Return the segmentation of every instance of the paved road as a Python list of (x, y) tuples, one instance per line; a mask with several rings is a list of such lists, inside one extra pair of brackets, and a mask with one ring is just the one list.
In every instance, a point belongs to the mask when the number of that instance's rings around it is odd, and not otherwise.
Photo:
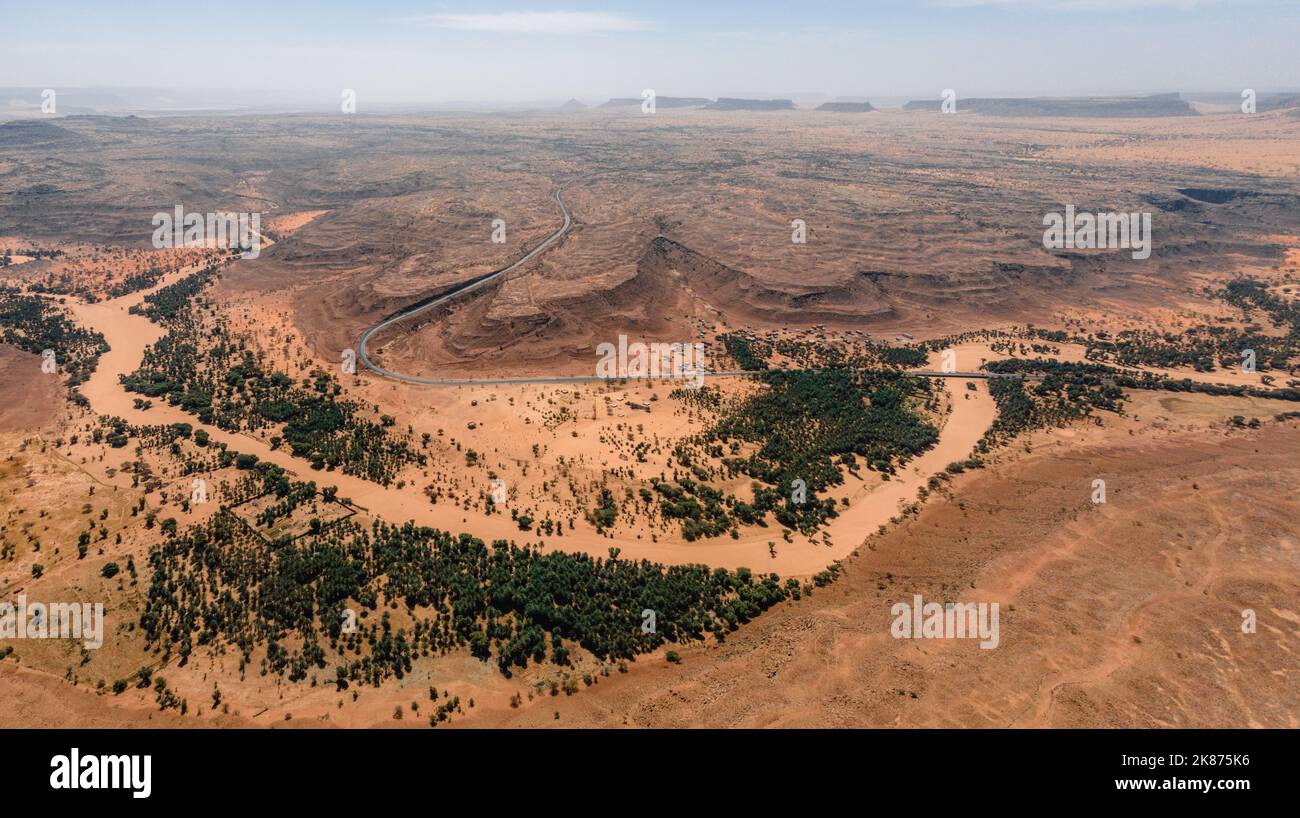
[[(608, 381), (613, 379), (597, 376), (570, 376), (461, 379), (428, 378), (396, 372), (380, 366), (368, 357), (367, 344), (379, 331), (441, 305), (461, 295), (476, 290), (519, 268), (550, 248), (569, 231), (573, 223), (571, 215), (561, 196), (562, 192), (574, 179), (559, 185), (553, 196), (563, 216), (563, 224), (536, 247), (509, 265), (430, 301), (421, 302), (386, 319), (366, 330), (359, 338), (356, 349), (357, 358), (366, 368), (379, 375), (396, 380), (421, 385), (448, 386), (543, 383), (565, 384)], [(917, 370), (908, 373), (919, 377), (942, 378), (977, 378), (984, 379), (1010, 376), (979, 372), (942, 372)], [(734, 377), (755, 374), (743, 369), (700, 373), (709, 378)], [(661, 376), (645, 376), (668, 380), (689, 380), (694, 378), (665, 378)], [(636, 380), (636, 377), (615, 380)]]
[(451, 379), (430, 379), (391, 371), (376, 364), (368, 357), (367, 344), (375, 334), (390, 326), (438, 306), (456, 297), (480, 288), (517, 269), (538, 256), (564, 236), (572, 227), (572, 217), (561, 197), (561, 192), (572, 180), (561, 185), (553, 194), (563, 216), (563, 224), (541, 243), (523, 256), (509, 265), (433, 300), (403, 311), (371, 327), (360, 336), (356, 351), (358, 360), (369, 369), (382, 376), (410, 383), (433, 385), (467, 385), (501, 383), (523, 383), (555, 381), (562, 382), (566, 379)]

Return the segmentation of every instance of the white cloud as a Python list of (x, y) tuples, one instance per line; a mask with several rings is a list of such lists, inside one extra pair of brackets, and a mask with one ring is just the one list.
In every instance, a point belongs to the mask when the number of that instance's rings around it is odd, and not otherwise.
[(646, 21), (613, 13), (597, 12), (550, 11), (536, 11), (477, 14), (442, 13), (403, 18), (398, 22), (412, 22), (445, 29), (507, 33), (548, 34), (587, 34), (649, 30), (652, 26)]

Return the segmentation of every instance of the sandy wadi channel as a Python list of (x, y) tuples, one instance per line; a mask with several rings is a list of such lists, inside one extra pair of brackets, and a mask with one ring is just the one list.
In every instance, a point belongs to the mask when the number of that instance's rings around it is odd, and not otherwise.
[[(868, 534), (888, 523), (931, 477), (951, 463), (968, 457), (996, 414), (994, 404), (981, 381), (969, 390), (963, 382), (951, 382), (951, 410), (943, 420), (939, 442), (887, 481), (850, 479), (833, 498), (847, 498), (850, 504), (813, 539), (795, 535), (785, 544), (776, 530), (750, 529), (737, 539), (721, 538), (687, 543), (675, 532), (654, 532), (645, 524), (620, 526), (613, 537), (598, 532), (578, 516), (576, 529), (545, 541), (545, 546), (606, 557), (611, 547), (619, 547), (626, 557), (676, 564), (699, 563), (730, 568), (745, 567), (792, 576), (807, 576), (854, 551)], [(176, 407), (158, 403), (146, 411), (137, 408), (117, 377), (136, 370), (146, 348), (163, 336), (162, 328), (128, 310), (150, 291), (143, 291), (96, 304), (70, 300), (69, 307), (81, 324), (103, 333), (111, 348), (82, 390), (96, 412), (138, 424), (187, 423), (206, 430), (213, 441), (272, 463), (320, 485), (333, 485), (358, 507), (390, 521), (410, 521), (455, 532), (466, 531), (485, 539), (532, 541), (510, 517), (478, 509), (430, 503), (414, 470), (402, 486), (384, 486), (339, 472), (319, 473), (260, 437), (204, 426)], [(518, 432), (533, 425), (522, 405), (547, 401), (548, 387), (532, 385), (479, 386), (438, 391), (361, 376), (360, 394), (410, 422), (416, 432), (456, 429), (457, 442), (480, 451), (503, 449), (502, 464), (512, 461), (518, 466), (504, 479), (521, 490), (540, 481), (528, 465), (534, 440)], [(611, 407), (633, 403), (651, 404), (652, 382), (631, 387), (627, 398), (612, 384), (605, 411), (592, 406), (590, 420), (577, 423), (576, 435), (555, 435), (547, 444), (550, 461), (587, 459), (595, 474), (618, 465), (617, 457), (596, 461), (603, 436), (632, 433), (630, 416), (635, 413), (640, 436), (670, 439), (686, 431), (680, 418), (666, 411), (645, 412)], [(481, 471), (475, 479), (483, 491), (491, 491), (490, 477)], [(497, 421), (483, 424), (486, 408), (492, 407)], [(186, 273), (167, 276), (158, 286), (166, 286)], [(479, 401), (494, 393), (501, 398), (480, 407)]]

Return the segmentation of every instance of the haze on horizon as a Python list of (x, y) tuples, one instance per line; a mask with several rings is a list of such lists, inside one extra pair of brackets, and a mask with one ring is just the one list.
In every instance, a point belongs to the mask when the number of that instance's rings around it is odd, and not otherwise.
[(771, 96), (936, 97), (942, 88), (955, 88), (960, 96), (1111, 94), (1180, 91), (1290, 90), (1300, 87), (1300, 61), (1294, 60), (1294, 43), (1300, 40), (1300, 7), (1274, 0), (923, 0), (911, 2), (723, 3), (706, 8), (685, 0), (522, 3), (413, 2), (404, 0), (249, 3), (242, 0), (218, 8), (146, 1), (125, 10), (87, 2), (54, 1), (6, 8), (7, 45), (0, 53), (0, 87), (230, 89), (256, 95), (274, 91), (308, 104), (336, 102), (341, 88), (355, 88), (362, 104), (426, 104), (457, 101), (509, 102), (577, 98), (589, 103), (636, 95), (645, 87), (670, 96), (766, 95)]

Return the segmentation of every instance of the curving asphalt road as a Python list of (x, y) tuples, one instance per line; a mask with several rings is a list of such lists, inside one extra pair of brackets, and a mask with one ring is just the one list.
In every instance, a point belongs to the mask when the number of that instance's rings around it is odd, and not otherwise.
[[(413, 384), (444, 386), (507, 384), (609, 382), (610, 378), (598, 376), (565, 376), (480, 379), (450, 379), (426, 378), (392, 371), (378, 365), (369, 358), (366, 345), (374, 335), (388, 327), (443, 304), (454, 298), (482, 287), (517, 269), (550, 248), (569, 231), (573, 223), (571, 215), (561, 196), (561, 192), (576, 179), (572, 179), (560, 185), (553, 194), (563, 216), (563, 224), (535, 248), (507, 266), (434, 299), (400, 312), (367, 329), (359, 338), (356, 349), (357, 359), (368, 369), (381, 376)], [(992, 373), (964, 372), (908, 371), (914, 376), (939, 378), (977, 378), (1010, 377)], [(746, 370), (703, 372), (704, 377), (732, 377), (756, 374)], [(632, 380), (637, 378), (619, 378), (618, 380)]]
[(572, 217), (561, 197), (562, 190), (574, 180), (569, 180), (556, 189), (554, 196), (563, 216), (563, 225), (536, 247), (509, 265), (433, 300), (403, 311), (367, 329), (359, 338), (356, 350), (358, 360), (372, 371), (382, 376), (410, 383), (430, 385), (472, 385), (498, 383), (520, 383), (541, 382), (565, 379), (432, 379), (398, 373), (384, 368), (373, 362), (367, 355), (367, 343), (378, 332), (394, 324), (438, 306), (458, 296), (479, 288), (518, 268), (544, 252), (567, 233), (572, 225)]

